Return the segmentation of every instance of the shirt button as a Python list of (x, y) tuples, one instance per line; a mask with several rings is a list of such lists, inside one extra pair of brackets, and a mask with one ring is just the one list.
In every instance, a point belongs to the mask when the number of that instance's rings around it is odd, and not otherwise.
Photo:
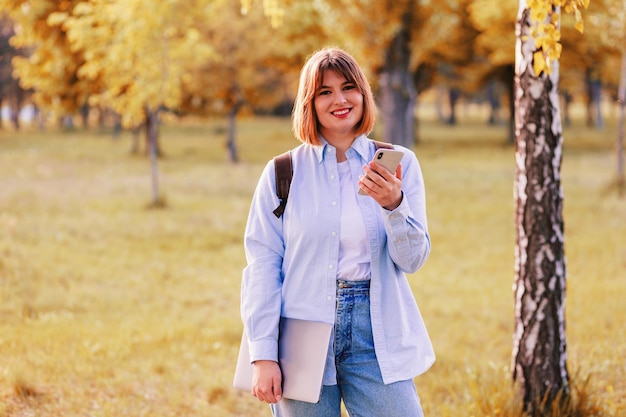
[(328, 301), (332, 301), (332, 299), (333, 297), (329, 295), (327, 298)]
[(338, 203), (334, 201), (330, 204), (333, 206), (336, 206), (337, 204)]
[(334, 174), (330, 176), (330, 179), (333, 180), (335, 179), (335, 175)]
[(331, 264), (331, 265), (328, 266), (328, 269), (331, 270), (335, 267)]
[(331, 231), (331, 236), (336, 237), (337, 235), (337, 233), (333, 231), (332, 233)]

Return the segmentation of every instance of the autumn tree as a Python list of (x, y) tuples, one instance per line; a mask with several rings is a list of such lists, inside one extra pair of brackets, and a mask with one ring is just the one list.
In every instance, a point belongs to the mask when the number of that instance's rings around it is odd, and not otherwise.
[(513, 144), (515, 138), (514, 105), (515, 101), (514, 92), (514, 72), (515, 54), (512, 46), (515, 42), (515, 24), (516, 6), (514, 2), (503, 2), (491, 0), (473, 0), (468, 7), (470, 19), (479, 32), (476, 41), (477, 54), (486, 58), (488, 65), (484, 67), (483, 79), (488, 80), (496, 80), (506, 86), (509, 108), (508, 141)]
[(165, 109), (178, 109), (182, 102), (184, 80), (189, 77), (192, 69), (215, 57), (213, 47), (203, 42), (197, 28), (199, 21), (211, 18), (218, 1), (190, 2), (182, 1), (154, 2), (146, 0), (130, 0), (120, 1), (91, 0), (82, 2), (70, 12), (55, 14), (53, 18), (67, 33), (73, 49), (89, 58), (78, 70), (79, 77), (89, 82), (95, 90), (90, 95), (90, 104), (113, 109), (121, 115), (123, 124), (128, 127), (145, 125), (151, 165), (152, 191), (152, 205), (160, 205), (161, 199), (158, 182), (157, 156), (161, 153), (158, 143), (160, 113)]
[[(390, 0), (372, 2), (364, 0), (345, 0), (341, 1), (319, 0), (314, 3), (320, 14), (324, 16), (324, 25), (331, 42), (349, 50), (362, 65), (374, 89), (381, 112), (384, 140), (410, 147), (414, 145), (416, 140), (415, 125), (415, 112), (418, 98), (415, 75), (420, 73), (426, 63), (426, 57), (432, 49), (444, 44), (446, 38), (450, 13), (449, 8), (427, 2), (417, 2), (413, 0), (394, 1)], [(447, 3), (457, 3), (455, 0)]]
[(10, 42), (14, 47), (27, 49), (30, 53), (25, 56), (16, 56), (12, 61), (15, 74), (19, 77), (21, 88), (33, 90), (33, 100), (39, 107), (53, 109), (59, 114), (73, 113), (86, 102), (89, 89), (87, 83), (77, 76), (78, 69), (85, 61), (84, 55), (72, 49), (65, 30), (57, 24), (53, 17), (57, 13), (68, 13), (78, 4), (79, 0), (65, 0), (61, 1), (51, 0), (0, 0), (0, 9), (5, 10), (16, 23), (16, 31)]
[[(15, 129), (19, 129), (19, 114), (23, 99), (27, 93), (20, 87), (17, 79), (13, 77), (13, 72), (11, 62), (14, 57), (21, 53), (10, 45), (10, 38), (15, 35), (14, 28), (14, 23), (5, 15), (0, 15), (0, 109), (6, 104), (11, 111), (11, 119)], [(0, 127), (2, 127), (2, 120), (0, 117)]]
[(564, 251), (563, 195), (561, 181), (562, 144), (563, 140), (558, 97), (560, 42), (560, 5), (567, 12), (576, 14), (582, 31), (581, 9), (588, 5), (583, 1), (541, 0), (520, 0), (516, 29), (515, 106), (516, 157), (515, 196), (516, 210), (515, 214), (516, 236), (515, 261), (515, 328), (513, 338), (512, 373), (526, 412), (532, 416), (542, 415), (546, 410), (567, 408), (570, 398), (570, 379), (567, 366), (565, 320), (566, 265)]
[[(0, 4), (17, 18), (22, 31), (14, 36), (12, 41), (18, 46), (32, 46), (33, 52), (28, 59), (14, 60), (15, 70), (23, 84), (35, 90), (37, 101), (41, 106), (64, 112), (75, 112), (85, 103), (105, 109), (112, 109), (120, 115), (124, 126), (134, 128), (144, 125), (151, 162), (153, 204), (158, 204), (160, 197), (158, 182), (157, 155), (161, 153), (158, 138), (160, 113), (164, 111), (180, 112), (198, 105), (216, 109), (221, 105), (233, 119), (243, 102), (256, 106), (268, 106), (284, 98), (282, 67), (276, 62), (298, 62), (298, 70), (304, 58), (295, 51), (300, 47), (287, 48), (285, 42), (260, 23), (256, 15), (243, 18), (238, 2), (214, 0), (152, 2), (147, 0), (68, 0), (60, 1), (38, 0), (0, 0)], [(262, 18), (279, 27), (282, 12), (273, 1), (266, 1)], [(309, 23), (299, 26), (301, 32), (314, 27), (314, 20), (309, 19)], [(297, 16), (307, 16), (306, 10), (300, 10)]]
[[(597, 29), (591, 25), (594, 13), (591, 8), (599, 9), (605, 0), (594, 0), (588, 12), (590, 18), (584, 37), (576, 28), (576, 16), (564, 15), (561, 23), (560, 32), (563, 45), (559, 68), (559, 90), (566, 105), (571, 101), (582, 98), (589, 104), (587, 115), (588, 120), (597, 119), (597, 107), (589, 89), (584, 87), (589, 84), (587, 78), (593, 72), (603, 83), (610, 82), (615, 72), (610, 60), (614, 53), (601, 42), (601, 33), (607, 30), (603, 27)], [(480, 33), (477, 38), (476, 46), (478, 55), (486, 57), (489, 62), (485, 74), (486, 79), (496, 78), (507, 87), (511, 115), (508, 138), (512, 144), (515, 138), (513, 114), (515, 101), (513, 83), (514, 78), (515, 52), (511, 46), (515, 41), (514, 33), (516, 10), (515, 2), (502, 2), (498, 0), (473, 0), (469, 6), (471, 20)], [(565, 106), (562, 116), (569, 122), (569, 114)]]
[[(614, 0), (594, 0), (590, 5), (586, 13), (587, 16), (584, 35), (575, 29), (576, 22), (573, 16), (563, 15), (562, 24), (563, 51), (561, 58), (561, 68), (569, 70), (561, 75), (560, 90), (584, 98), (586, 106), (586, 119), (587, 125), (602, 128), (604, 124), (604, 117), (602, 113), (601, 101), (604, 95), (613, 87), (617, 88), (619, 81), (619, 72), (615, 71), (615, 61), (620, 59), (619, 46), (616, 38), (616, 29), (619, 24), (619, 13), (616, 13)], [(618, 2), (620, 7), (624, 2)]]
[(476, 44), (476, 39), (479, 32), (472, 23), (469, 17), (469, 6), (473, 0), (459, 0), (444, 3), (439, 6), (440, 11), (438, 16), (445, 14), (445, 21), (439, 23), (445, 26), (446, 35), (439, 44), (431, 48), (426, 49), (422, 55), (422, 62), (431, 66), (436, 70), (432, 78), (434, 83), (448, 90), (448, 98), (450, 111), (447, 120), (448, 124), (456, 124), (456, 105), (462, 93), (469, 95), (477, 93), (484, 85), (482, 77), (487, 61), (477, 53)]
[[(626, 103), (626, 3), (622, 0), (594, 0), (593, 6), (599, 3), (600, 7), (589, 7), (589, 23), (587, 27), (596, 34), (597, 42), (605, 53), (615, 52), (617, 56), (612, 65), (607, 69), (609, 84), (615, 86), (617, 100), (619, 105), (618, 132), (616, 143), (616, 172), (615, 183), (618, 194), (623, 195), (626, 185), (624, 177), (624, 131)], [(614, 70), (618, 65), (622, 69), (618, 72)]]
[(238, 2), (224, 2), (214, 10), (218, 18), (208, 20), (198, 27), (203, 42), (212, 46), (220, 59), (206, 61), (197, 66), (184, 81), (182, 110), (187, 113), (226, 115), (228, 121), (227, 138), (226, 142), (231, 162), (238, 162), (236, 141), (236, 118), (242, 109), (258, 112), (266, 112), (282, 103), (292, 101), (297, 87), (297, 75), (305, 58), (323, 43), (324, 35), (319, 29), (319, 17), (309, 2), (297, 2), (282, 5), (280, 16), (273, 16), (277, 11), (264, 9), (262, 4), (246, 4), (243, 14)]

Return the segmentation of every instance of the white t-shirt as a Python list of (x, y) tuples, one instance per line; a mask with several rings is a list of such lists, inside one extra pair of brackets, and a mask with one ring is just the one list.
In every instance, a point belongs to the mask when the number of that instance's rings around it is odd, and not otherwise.
[(369, 245), (364, 222), (360, 208), (356, 200), (357, 196), (353, 185), (356, 180), (352, 178), (349, 162), (345, 161), (338, 163), (338, 170), (340, 181), (341, 206), (340, 215), (340, 237), (338, 270), (337, 275), (338, 279), (349, 280), (363, 280), (370, 279), (371, 273), (369, 250)]

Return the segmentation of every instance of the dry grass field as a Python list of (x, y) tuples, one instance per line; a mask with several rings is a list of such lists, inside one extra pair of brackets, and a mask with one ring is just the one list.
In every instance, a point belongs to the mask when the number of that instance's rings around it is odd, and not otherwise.
[[(243, 119), (239, 125), (240, 164), (227, 163), (222, 121), (163, 125), (161, 138), (165, 156), (159, 163), (161, 188), (168, 205), (163, 209), (150, 209), (150, 173), (147, 158), (130, 155), (130, 135), (114, 140), (107, 133), (75, 131), (23, 132), (0, 131), (0, 417), (35, 416), (172, 416), (252, 417), (270, 415), (265, 405), (230, 387), (240, 337), (239, 300), (240, 277), (244, 262), (242, 236), (251, 195), (264, 163), (273, 155), (297, 144), (290, 134), (288, 119)], [(415, 380), (428, 417), (504, 416), (511, 397), (509, 372), (513, 323), (513, 203), (514, 149), (504, 143), (504, 131), (472, 120), (451, 128), (427, 121), (420, 125), (422, 140), (416, 148), (425, 174), (433, 252), (424, 269), (409, 277), (439, 356), (432, 370)], [(587, 396), (604, 417), (626, 415), (626, 202), (608, 191), (614, 169), (615, 125), (596, 132), (580, 123), (566, 130), (563, 174), (568, 284), (566, 306), (569, 368), (580, 396)]]

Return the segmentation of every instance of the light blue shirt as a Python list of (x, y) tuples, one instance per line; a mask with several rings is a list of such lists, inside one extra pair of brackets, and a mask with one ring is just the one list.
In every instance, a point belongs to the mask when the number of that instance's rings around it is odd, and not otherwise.
[[(244, 240), (247, 262), (243, 272), (241, 300), (241, 313), (249, 340), (251, 360), (277, 360), (278, 323), (281, 316), (300, 319), (335, 323), (337, 265), (339, 261), (340, 185), (335, 148), (324, 141), (321, 146), (301, 145), (292, 150), (293, 178), (286, 208), (282, 217), (278, 218), (272, 213), (279, 203), (275, 187), (275, 174), (273, 161), (268, 162), (260, 178), (252, 200)], [(366, 227), (371, 257), (370, 309), (375, 349), (383, 379), (386, 384), (412, 378), (424, 372), (433, 364), (435, 357), (427, 331), (405, 274), (417, 271), (425, 263), (430, 251), (430, 240), (427, 228), (424, 182), (418, 160), (412, 150), (396, 145), (395, 149), (404, 151), (402, 162), (402, 184), (403, 198), (399, 207), (392, 211), (381, 208), (370, 196), (357, 196)], [(363, 173), (362, 168), (374, 156), (375, 146), (366, 136), (359, 136), (346, 153), (354, 179)], [(333, 358), (329, 353), (323, 384), (329, 385), (337, 383)], [(359, 187), (354, 181), (355, 192)]]

